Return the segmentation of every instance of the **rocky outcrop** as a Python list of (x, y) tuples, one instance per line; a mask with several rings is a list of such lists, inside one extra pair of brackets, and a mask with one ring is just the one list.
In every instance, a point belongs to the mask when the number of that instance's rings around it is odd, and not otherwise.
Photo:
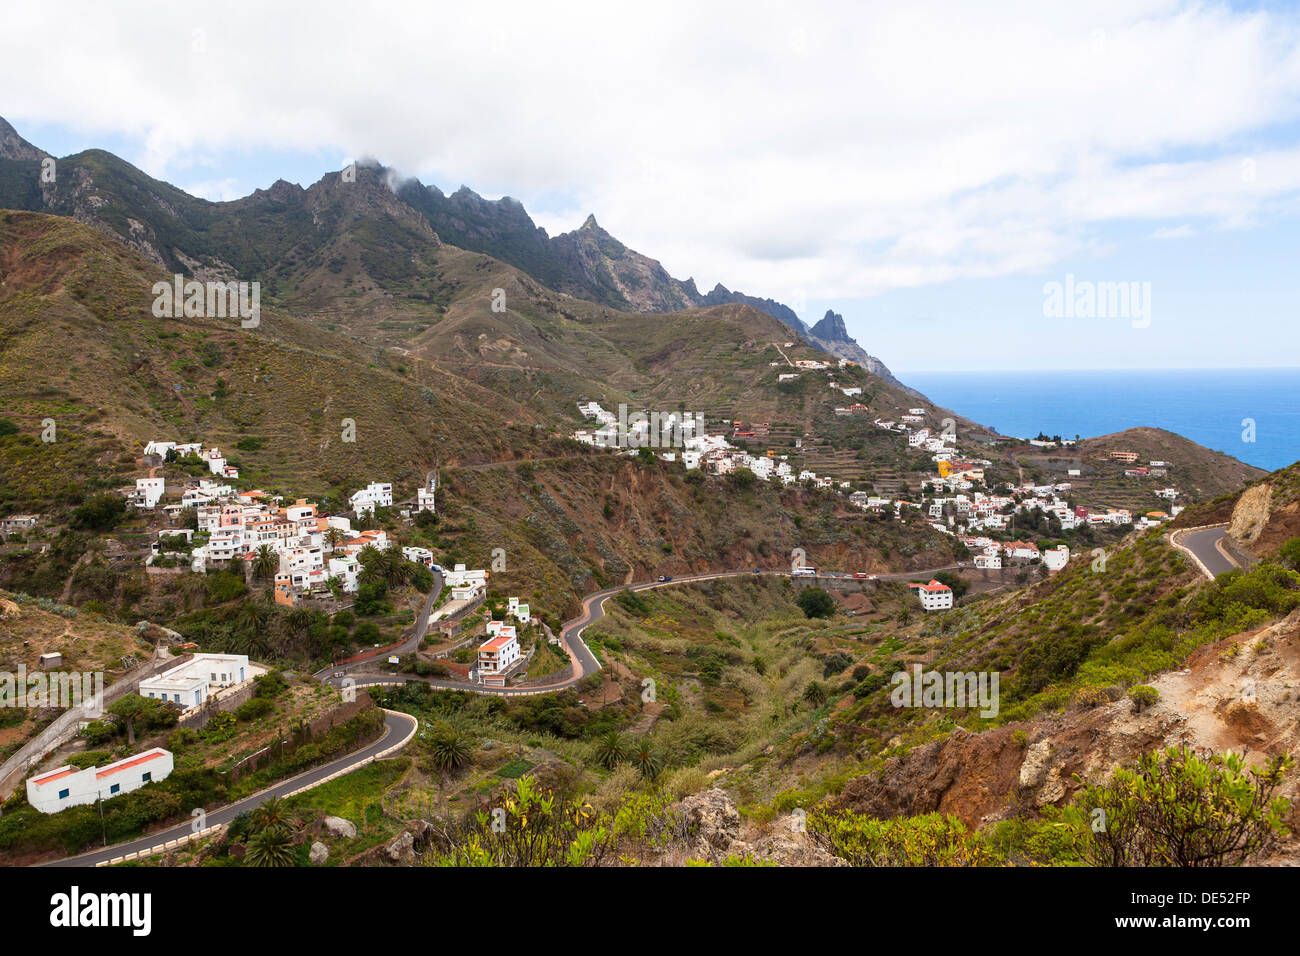
[(1227, 533), (1236, 541), (1248, 547), (1256, 542), (1267, 525), (1271, 514), (1272, 488), (1268, 482), (1262, 482), (1244, 490), (1233, 510)]
[(848, 866), (847, 862), (826, 851), (808, 836), (802, 811), (776, 819), (767, 830), (753, 834), (749, 839), (742, 839), (741, 818), (732, 798), (723, 789), (715, 788), (683, 798), (677, 809), (689, 857), (716, 863), (729, 858), (744, 858), (780, 866)]
[(323, 843), (319, 841), (314, 841), (311, 846), (308, 859), (314, 865), (321, 865), (328, 859), (329, 853), (328, 847)]
[(384, 851), (386, 858), (391, 863), (396, 864), (411, 863), (414, 859), (415, 837), (409, 830), (401, 833), (387, 844)]

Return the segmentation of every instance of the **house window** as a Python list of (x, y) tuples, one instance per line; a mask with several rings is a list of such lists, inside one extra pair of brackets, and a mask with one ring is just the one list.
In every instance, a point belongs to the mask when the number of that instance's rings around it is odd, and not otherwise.
[(64, 799), (68, 797), (70, 793), (70, 789), (63, 789), (59, 791), (58, 798), (60, 799)]
[(120, 790), (120, 784), (112, 784), (110, 788), (110, 794), (117, 794)]
[(146, 783), (151, 781), (151, 772), (144, 772), (142, 775), (142, 783)]

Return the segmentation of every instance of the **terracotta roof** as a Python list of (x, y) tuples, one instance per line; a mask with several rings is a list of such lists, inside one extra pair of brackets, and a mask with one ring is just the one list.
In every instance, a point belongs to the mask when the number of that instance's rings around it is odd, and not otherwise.
[(154, 750), (133, 758), (129, 758), (114, 764), (110, 764), (96, 773), (96, 779), (111, 775), (117, 772), (160, 758), (166, 753), (161, 750)]
[(33, 778), (32, 782), (38, 786), (42, 786), (60, 779), (74, 773), (78, 772), (76, 768), (68, 766), (58, 769), (40, 777)]

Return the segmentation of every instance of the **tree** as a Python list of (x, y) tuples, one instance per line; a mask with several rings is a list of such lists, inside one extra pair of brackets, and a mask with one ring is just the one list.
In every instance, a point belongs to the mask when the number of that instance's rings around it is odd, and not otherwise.
[(1160, 698), (1159, 692), (1153, 687), (1146, 685), (1137, 685), (1129, 689), (1127, 695), (1133, 702), (1135, 711), (1140, 713), (1141, 711), (1157, 702)]
[(268, 544), (259, 545), (252, 563), (252, 572), (256, 578), (265, 580), (272, 577), (279, 569), (279, 557), (275, 550)]
[(834, 597), (825, 590), (819, 587), (809, 587), (802, 590), (797, 599), (797, 603), (807, 618), (822, 618), (829, 617), (835, 613), (836, 605)]
[(444, 722), (439, 723), (422, 733), (422, 740), (426, 748), (431, 766), (444, 778), (453, 775), (469, 764), (473, 756), (474, 746), (472, 739), (466, 734)]
[(1300, 570), (1300, 537), (1293, 537), (1284, 543), (1279, 549), (1278, 556), (1289, 567), (1296, 570)]
[(109, 492), (89, 498), (73, 511), (69, 523), (71, 527), (86, 530), (100, 532), (111, 530), (122, 520), (126, 512), (126, 501), (120, 496)]
[(258, 831), (276, 827), (288, 828), (291, 824), (291, 816), (282, 798), (272, 796), (252, 810), (250, 814), (250, 822), (253, 828)]
[(324, 539), (331, 549), (331, 553), (336, 553), (339, 545), (343, 539), (343, 534), (340, 529), (333, 526), (329, 526), (324, 536)]
[(158, 706), (156, 701), (151, 701), (137, 694), (132, 693), (126, 695), (108, 707), (110, 713), (119, 718), (126, 724), (129, 745), (135, 745), (135, 731), (137, 722), (144, 724), (152, 713), (157, 712)]
[(633, 747), (631, 755), (631, 761), (645, 779), (654, 780), (663, 770), (663, 761), (650, 738), (641, 738)]
[(271, 826), (256, 833), (249, 841), (245, 859), (248, 864), (255, 867), (283, 867), (292, 866), (294, 861), (294, 852), (291, 834), (287, 828), (280, 826)]
[(610, 729), (597, 740), (595, 756), (596, 762), (608, 770), (612, 770), (616, 766), (629, 760), (631, 753), (631, 749), (623, 735), (615, 729)]
[(1289, 800), (1274, 796), (1294, 762), (1290, 754), (1270, 759), (1261, 769), (1246, 770), (1243, 756), (1231, 752), (1200, 759), (1188, 748), (1173, 747), (1145, 755), (1133, 768), (1118, 768), (1110, 782), (1080, 791), (1065, 817), (1065, 823), (1084, 840), (1084, 858), (1095, 866), (1237, 866), (1269, 850), (1287, 830), (1284, 821), (1289, 811)]
[(819, 681), (813, 680), (806, 687), (803, 693), (803, 698), (807, 702), (814, 708), (818, 708), (825, 704), (828, 695), (825, 686)]

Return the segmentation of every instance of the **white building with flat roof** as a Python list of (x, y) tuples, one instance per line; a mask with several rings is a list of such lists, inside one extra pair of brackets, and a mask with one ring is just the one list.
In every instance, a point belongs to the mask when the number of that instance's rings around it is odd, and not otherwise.
[(250, 678), (248, 657), (244, 655), (196, 654), (190, 659), (153, 677), (140, 681), (138, 695), (178, 704), (186, 711), (201, 706), (217, 691), (240, 684)]
[(31, 777), (26, 782), (28, 802), (41, 813), (55, 813), (68, 807), (91, 804), (102, 798), (106, 800), (137, 789), (149, 783), (164, 780), (175, 769), (172, 753), (160, 747), (99, 767), (78, 769), (68, 765)]
[(385, 482), (372, 482), (365, 488), (353, 494), (349, 500), (351, 508), (359, 517), (374, 511), (376, 507), (393, 507), (393, 488), (391, 483)]

